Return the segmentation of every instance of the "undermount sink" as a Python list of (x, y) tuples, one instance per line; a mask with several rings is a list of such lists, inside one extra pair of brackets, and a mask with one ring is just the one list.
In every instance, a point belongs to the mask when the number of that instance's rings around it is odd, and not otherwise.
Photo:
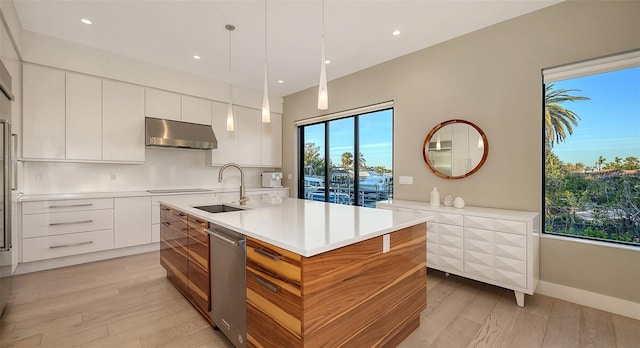
[(216, 205), (199, 206), (193, 207), (210, 213), (220, 213), (238, 211), (243, 209), (238, 208), (231, 206), (223, 204), (214, 204)]

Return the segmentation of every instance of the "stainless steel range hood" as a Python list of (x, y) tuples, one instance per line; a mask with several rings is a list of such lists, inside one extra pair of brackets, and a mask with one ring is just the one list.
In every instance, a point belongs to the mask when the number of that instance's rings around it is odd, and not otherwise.
[(200, 149), (206, 150), (217, 148), (217, 140), (211, 126), (209, 125), (199, 124), (177, 121), (146, 117), (146, 145), (151, 146), (181, 148)]

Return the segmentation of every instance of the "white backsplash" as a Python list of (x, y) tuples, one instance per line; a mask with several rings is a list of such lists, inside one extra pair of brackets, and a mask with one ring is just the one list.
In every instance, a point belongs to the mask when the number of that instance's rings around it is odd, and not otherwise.
[[(217, 180), (220, 167), (212, 167), (205, 164), (206, 151), (200, 150), (161, 148), (146, 147), (146, 160), (144, 164), (67, 163), (49, 162), (24, 162), (22, 173), (22, 190), (26, 194), (71, 193), (81, 192), (142, 191), (149, 189), (200, 188), (238, 188), (240, 184), (240, 175), (236, 168), (229, 168), (225, 170), (223, 183), (219, 184)], [(261, 186), (260, 174), (264, 171), (272, 170), (269, 168), (244, 168), (246, 188), (257, 188)]]

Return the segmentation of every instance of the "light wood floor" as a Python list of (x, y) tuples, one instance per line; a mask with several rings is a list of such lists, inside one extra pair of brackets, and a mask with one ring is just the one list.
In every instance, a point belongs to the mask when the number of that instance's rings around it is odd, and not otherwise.
[[(14, 281), (14, 292), (0, 324), (0, 347), (233, 347), (220, 333), (212, 329), (166, 279), (164, 270), (159, 264), (159, 254), (155, 252), (88, 264), (17, 276)], [(421, 326), (400, 345), (404, 348), (430, 347), (640, 347), (640, 321), (539, 295), (527, 296), (525, 308), (517, 307), (511, 291), (453, 276), (447, 277), (440, 272), (428, 271), (427, 309), (422, 313)]]

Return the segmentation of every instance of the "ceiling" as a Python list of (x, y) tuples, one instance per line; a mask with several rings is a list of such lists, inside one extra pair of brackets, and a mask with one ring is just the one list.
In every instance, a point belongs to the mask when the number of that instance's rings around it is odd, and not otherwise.
[[(224, 27), (232, 23), (237, 29), (231, 34), (232, 84), (258, 90), (263, 88), (265, 9), (265, 1), (245, 0), (226, 1), (204, 0), (14, 0), (19, 18), (24, 29), (221, 81), (228, 81), (229, 32)], [(325, 24), (326, 56), (331, 62), (327, 67), (327, 77), (331, 80), (497, 23), (555, 4), (561, 0), (472, 0), (468, 1), (446, 0), (401, 1), (325, 0)], [(288, 1), (267, 0), (267, 55), (269, 71), (269, 89), (271, 94), (283, 96), (317, 85), (319, 79), (322, 23), (322, 2), (305, 0)], [(88, 26), (80, 22), (81, 17), (89, 19), (94, 23)], [(399, 29), (402, 33), (396, 37), (390, 33)], [(194, 55), (202, 56), (200, 60), (193, 59)]]

